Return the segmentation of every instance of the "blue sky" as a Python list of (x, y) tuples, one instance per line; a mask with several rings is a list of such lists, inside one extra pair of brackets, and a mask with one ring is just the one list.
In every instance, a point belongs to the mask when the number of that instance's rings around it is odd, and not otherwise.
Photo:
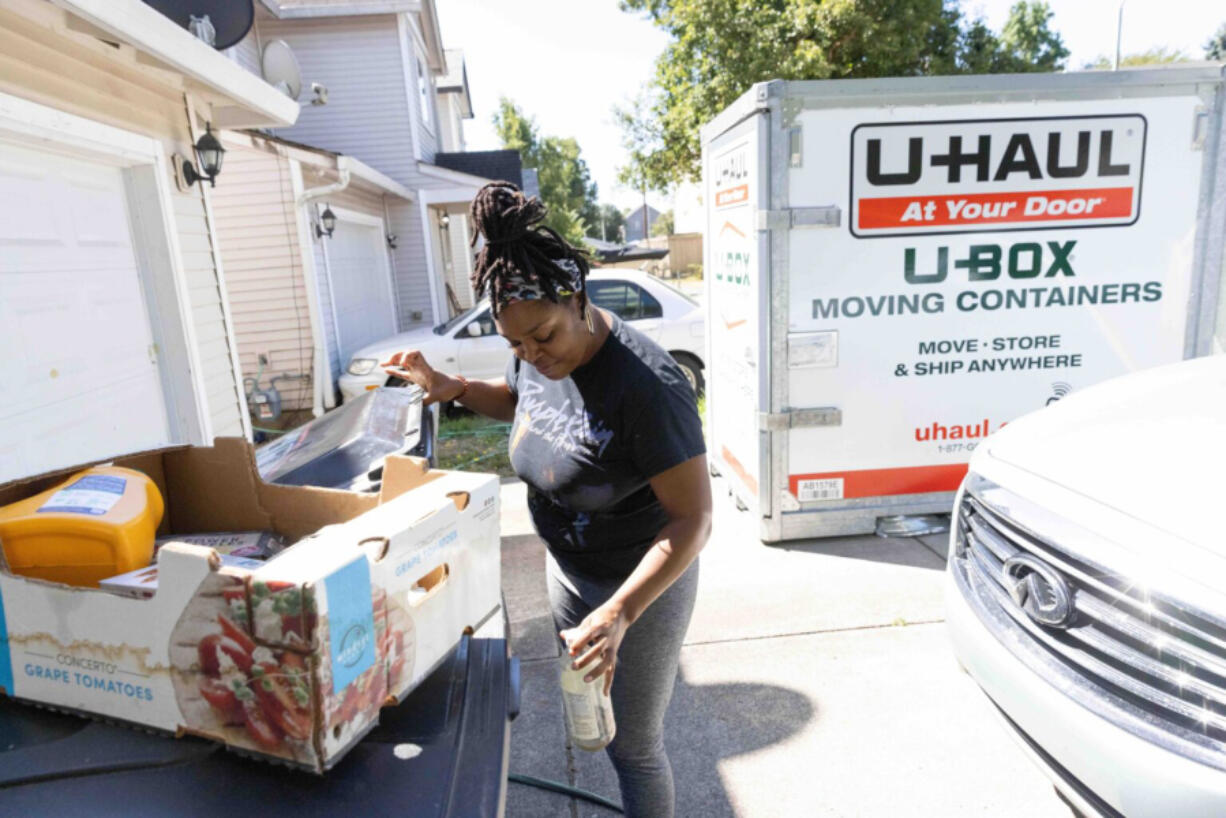
[[(665, 47), (667, 37), (645, 20), (618, 10), (616, 0), (437, 0), (445, 47), (465, 50), (475, 118), (464, 123), (469, 150), (500, 148), (490, 121), (501, 95), (509, 96), (538, 121), (542, 133), (576, 137), (598, 185), (600, 198), (624, 208), (638, 205), (639, 193), (616, 186), (616, 168), (623, 160), (622, 138), (610, 112), (613, 105), (626, 103), (652, 76), (654, 59)], [(1180, 49), (1197, 59), (1203, 55), (1202, 46), (1219, 24), (1226, 21), (1226, 3), (1221, 0), (1125, 0), (1122, 42), (1124, 54), (1160, 45)], [(1079, 68), (1102, 54), (1114, 54), (1118, 0), (1051, 0), (1055, 25), (1072, 53), (1068, 67)], [(962, 8), (972, 15), (984, 17), (999, 31), (1014, 0), (965, 0)], [(665, 209), (670, 205), (665, 197), (651, 196), (652, 205)]]

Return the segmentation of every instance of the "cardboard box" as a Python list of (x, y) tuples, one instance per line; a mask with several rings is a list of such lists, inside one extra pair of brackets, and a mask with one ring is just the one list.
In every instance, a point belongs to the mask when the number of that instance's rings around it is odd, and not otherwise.
[[(378, 722), (380, 708), (400, 701), (450, 653), (466, 628), (478, 628), (501, 604), (497, 478), (489, 475), (428, 470), (422, 460), (389, 456), (380, 495), (266, 484), (259, 479), (250, 446), (242, 439), (218, 439), (213, 447), (178, 447), (119, 458), (112, 462), (144, 472), (157, 482), (168, 508), (158, 535), (207, 531), (272, 530), (297, 543), (253, 570), (225, 565), (211, 548), (174, 542), (158, 550), (158, 591), (147, 600), (12, 575), (0, 561), (0, 686), (8, 696), (179, 734), (190, 733), (322, 773)], [(39, 492), (85, 465), (0, 486), (0, 506)]]

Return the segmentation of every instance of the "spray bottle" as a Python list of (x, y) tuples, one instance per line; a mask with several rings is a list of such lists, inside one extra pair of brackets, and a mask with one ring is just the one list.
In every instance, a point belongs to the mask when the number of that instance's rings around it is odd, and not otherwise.
[(583, 677), (597, 665), (599, 660), (593, 660), (580, 670), (572, 667), (575, 657), (570, 656), (568, 650), (563, 650), (559, 660), (559, 680), (562, 691), (566, 728), (571, 745), (587, 751), (597, 751), (607, 746), (614, 738), (616, 729), (610, 696), (604, 692), (605, 678), (603, 674), (587, 683)]

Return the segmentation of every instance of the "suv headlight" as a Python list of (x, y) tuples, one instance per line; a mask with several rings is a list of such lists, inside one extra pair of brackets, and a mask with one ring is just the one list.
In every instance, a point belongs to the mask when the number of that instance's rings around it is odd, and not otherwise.
[(352, 375), (359, 376), (369, 374), (378, 364), (378, 359), (370, 359), (354, 358), (350, 363), (346, 371)]

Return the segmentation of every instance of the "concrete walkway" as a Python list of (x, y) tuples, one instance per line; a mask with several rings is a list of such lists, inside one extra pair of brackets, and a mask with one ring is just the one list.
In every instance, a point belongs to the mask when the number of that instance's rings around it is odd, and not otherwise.
[[(750, 516), (734, 509), (717, 479), (715, 536), (703, 553), (698, 603), (681, 656), (681, 670), (667, 721), (667, 743), (677, 783), (677, 816), (890, 816), (1065, 818), (1071, 814), (998, 724), (971, 680), (957, 668), (944, 631), (940, 590), (945, 536), (916, 539), (843, 538), (768, 547), (757, 541)], [(522, 712), (512, 728), (510, 771), (566, 783), (621, 801), (607, 757), (566, 747), (556, 672), (557, 644), (545, 596), (542, 543), (532, 534), (521, 483), (508, 483), (503, 490), (503, 578), (515, 653), (521, 657), (524, 679)], [(615, 814), (598, 806), (514, 783), (508, 789), (507, 816), (574, 818)]]

